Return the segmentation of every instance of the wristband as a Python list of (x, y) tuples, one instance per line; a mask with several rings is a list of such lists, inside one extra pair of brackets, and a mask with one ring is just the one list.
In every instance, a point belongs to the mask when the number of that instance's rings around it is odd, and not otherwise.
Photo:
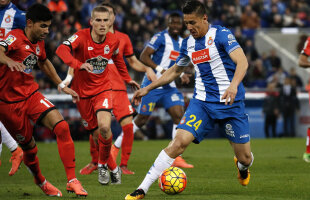
[(61, 82), (64, 83), (70, 83), (73, 77), (71, 76), (73, 75), (67, 74), (66, 78)]
[(66, 85), (62, 82), (59, 84), (57, 85), (62, 89), (66, 87)]
[(163, 67), (162, 67), (158, 65), (157, 66), (155, 69), (156, 71), (160, 73), (164, 70)]
[(182, 72), (180, 76), (181, 77), (186, 73)]

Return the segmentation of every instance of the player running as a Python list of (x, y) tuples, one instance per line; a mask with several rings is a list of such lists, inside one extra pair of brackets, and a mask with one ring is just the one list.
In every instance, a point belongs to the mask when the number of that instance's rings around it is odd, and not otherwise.
[[(153, 68), (158, 78), (175, 63), (176, 58), (178, 57), (182, 41), (183, 40), (180, 36), (183, 23), (183, 20), (180, 14), (176, 13), (171, 13), (168, 18), (168, 29), (154, 35), (141, 54), (140, 58), (143, 63)], [(142, 98), (141, 102), (138, 108), (138, 114), (134, 121), (134, 132), (146, 124), (154, 109), (156, 104), (162, 105), (168, 112), (172, 118), (173, 122), (172, 135), (174, 139), (177, 125), (180, 121), (184, 113), (184, 99), (182, 94), (177, 89), (174, 81), (169, 84), (164, 85), (153, 90), (148, 94)], [(174, 160), (173, 166), (185, 168), (193, 168), (194, 166), (187, 163), (180, 155)], [(142, 87), (148, 86), (151, 82), (146, 75), (143, 80)], [(122, 135), (120, 135), (115, 142), (116, 144), (122, 142)]]
[[(109, 32), (110, 21), (109, 14), (109, 10), (102, 6), (98, 6), (93, 9), (90, 23), (92, 28), (82, 29), (61, 44), (56, 51), (57, 55), (68, 65), (74, 69), (74, 78), (72, 81), (72, 87), (79, 95), (81, 99), (76, 105), (85, 123), (85, 128), (93, 133), (94, 140), (99, 143), (98, 178), (99, 183), (105, 185), (109, 183), (111, 175), (111, 184), (121, 184), (121, 170), (117, 165), (115, 161), (110, 154), (112, 142), (112, 133), (110, 128), (111, 122), (113, 104), (112, 83), (109, 78), (110, 68), (108, 64), (109, 60), (113, 60), (120, 75), (125, 82), (135, 88), (139, 88), (139, 86), (129, 75), (122, 56), (119, 52), (119, 41), (116, 35)], [(108, 167), (111, 171), (109, 175)]]
[[(310, 68), (310, 63), (308, 59), (310, 56), (310, 38), (309, 36), (305, 42), (304, 47), (301, 52), (299, 58), (299, 66), (305, 68)], [(306, 149), (305, 154), (304, 152), (303, 157), (304, 161), (309, 162), (310, 162), (310, 128), (308, 128), (307, 131)], [(310, 95), (310, 91), (309, 89), (309, 93)]]
[[(4, 39), (5, 35), (10, 31), (17, 28), (24, 29), (26, 24), (25, 13), (17, 8), (10, 0), (0, 0), (0, 19), (1, 23), (0, 30), (0, 40)], [(14, 175), (17, 171), (22, 161), (23, 156), (23, 152), (21, 148), (20, 147), (19, 148), (17, 143), (8, 132), (1, 122), (0, 123), (0, 130), (2, 133), (1, 138), (2, 136), (2, 142), (7, 146), (10, 151), (12, 155), (10, 159), (10, 162), (12, 162), (12, 166), (9, 172), (10, 176)], [(2, 148), (2, 144), (0, 144), (0, 149)]]
[[(110, 80), (112, 84), (112, 88), (113, 114), (121, 126), (123, 131), (120, 135), (124, 136), (124, 140), (117, 140), (117, 142), (112, 145), (111, 150), (112, 155), (115, 161), (116, 160), (120, 147), (122, 147), (120, 168), (121, 168), (123, 174), (134, 174), (134, 172), (128, 169), (127, 165), (131, 154), (133, 141), (134, 137), (133, 130), (134, 125), (133, 123), (133, 116), (135, 111), (128, 99), (127, 90), (126, 86), (123, 80), (119, 74), (115, 65), (111, 59), (108, 65), (109, 69), (109, 74)], [(115, 9), (113, 5), (109, 3), (102, 3), (101, 5), (109, 10), (111, 25), (110, 23), (109, 31), (115, 35), (120, 40), (119, 49), (119, 54), (126, 58), (131, 67), (137, 71), (146, 72), (148, 77), (153, 80), (156, 80), (156, 75), (150, 67), (147, 67), (138, 60), (134, 54), (133, 49), (131, 42), (127, 34), (122, 33), (114, 29), (115, 13)], [(84, 175), (90, 174), (97, 169), (98, 157), (98, 147), (93, 139), (93, 137), (90, 133), (89, 139), (90, 145), (90, 152), (92, 159), (90, 163), (80, 170), (80, 173)], [(73, 69), (69, 67), (68, 75), (63, 83), (68, 84), (70, 83), (73, 76)]]
[(23, 159), (25, 164), (33, 174), (35, 183), (39, 186), (44, 193), (49, 196), (62, 196), (62, 192), (48, 182), (41, 172), (39, 166), (39, 161), (37, 155), (37, 147), (33, 137), (33, 126), (30, 121), (38, 124), (40, 123), (54, 132), (57, 138), (58, 151), (66, 172), (68, 182), (66, 187), (67, 191), (76, 193), (79, 196), (87, 196), (87, 193), (76, 178), (75, 173), (75, 156), (74, 145), (70, 133), (69, 127), (67, 123), (52, 103), (47, 100), (38, 90), (39, 88), (38, 84), (34, 82), (34, 78), (32, 74), (33, 67), (37, 65), (54, 83), (59, 84), (63, 91), (68, 94), (72, 95), (74, 101), (78, 100), (78, 96), (74, 91), (63, 85), (53, 66), (46, 56), (44, 45), (44, 39), (48, 33), (48, 29), (51, 23), (52, 15), (48, 8), (40, 4), (35, 4), (28, 9), (26, 16), (27, 24), (25, 30), (16, 29), (8, 33), (4, 40), (0, 42), (0, 86), (1, 90), (0, 97), (0, 119), (13, 137), (21, 146), (24, 154)]
[(245, 90), (241, 82), (247, 70), (248, 63), (243, 51), (230, 31), (224, 27), (208, 24), (205, 5), (198, 1), (192, 0), (186, 2), (183, 8), (184, 18), (185, 24), (191, 35), (183, 41), (180, 54), (176, 61), (176, 64), (164, 73), (161, 78), (147, 86), (135, 92), (133, 99), (136, 104), (140, 102), (142, 97), (155, 88), (167, 84), (179, 76), (186, 66), (191, 62), (195, 66), (196, 75), (194, 95), (181, 121), (178, 126), (176, 136), (165, 149), (161, 151), (157, 158), (140, 185), (133, 193), (127, 195), (124, 199), (143, 199), (152, 183), (157, 180), (160, 174), (172, 164), (176, 157), (184, 152), (184, 151), (191, 142), (198, 143), (209, 133), (213, 131), (215, 122), (220, 123), (220, 128), (224, 129), (235, 153), (234, 161), (238, 170), (238, 178), (241, 185), (245, 186), (249, 183), (250, 177), (249, 167), (251, 166), (254, 158), (251, 152), (248, 118), (244, 110), (244, 102)]

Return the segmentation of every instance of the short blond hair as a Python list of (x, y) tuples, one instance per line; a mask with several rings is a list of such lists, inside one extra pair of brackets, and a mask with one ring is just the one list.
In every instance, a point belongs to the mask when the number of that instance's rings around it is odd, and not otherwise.
[(94, 16), (94, 13), (97, 12), (105, 12), (109, 13), (109, 11), (106, 7), (100, 6), (98, 6), (94, 8), (91, 13), (91, 18), (95, 17)]

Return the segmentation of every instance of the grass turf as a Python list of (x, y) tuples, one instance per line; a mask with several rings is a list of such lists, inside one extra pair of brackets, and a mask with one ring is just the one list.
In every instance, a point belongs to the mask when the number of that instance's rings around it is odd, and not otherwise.
[[(291, 139), (253, 139), (251, 144), (255, 159), (253, 166), (251, 168), (251, 179), (250, 184), (246, 187), (241, 186), (237, 179), (237, 172), (233, 162), (233, 152), (227, 140), (205, 140), (199, 145), (191, 144), (184, 154), (184, 158), (190, 163), (195, 165), (195, 169), (184, 169), (187, 175), (188, 181), (187, 187), (183, 193), (176, 195), (167, 195), (160, 191), (157, 182), (152, 185), (145, 199), (176, 199), (180, 200), (185, 199), (190, 200), (197, 199), (228, 200), (235, 199), (239, 200), (288, 199), (310, 199), (310, 164), (303, 161), (302, 156), (305, 149), (305, 140), (301, 138)], [(122, 184), (105, 186), (100, 185), (97, 180), (97, 172), (90, 175), (83, 175), (78, 174), (79, 169), (83, 167), (90, 161), (88, 142), (75, 142), (77, 171), (77, 176), (89, 194), (88, 199), (98, 199), (117, 200), (124, 199), (125, 195), (132, 192), (141, 182), (149, 168), (154, 161), (161, 149), (165, 147), (169, 141), (165, 140), (158, 141), (135, 141), (131, 158), (129, 162), (129, 168), (135, 171), (136, 175), (123, 175)], [(12, 177), (7, 176), (10, 168), (10, 163), (8, 162), (10, 154), (4, 145), (1, 158), (2, 164), (0, 168), (0, 200), (13, 199), (51, 199), (52, 197), (45, 196), (39, 188), (34, 185), (32, 176), (27, 171), (23, 163), (21, 169)], [(66, 181), (65, 173), (57, 151), (57, 147), (56, 143), (38, 143), (40, 165), (43, 175), (54, 185), (60, 189), (63, 193), (62, 199), (70, 199), (75, 198), (75, 194), (70, 194), (65, 191)]]

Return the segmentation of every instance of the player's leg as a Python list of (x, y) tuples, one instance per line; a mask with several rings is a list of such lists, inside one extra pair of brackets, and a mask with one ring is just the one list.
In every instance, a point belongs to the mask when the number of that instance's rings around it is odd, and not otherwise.
[(68, 192), (72, 192), (79, 196), (87, 196), (88, 194), (86, 190), (82, 187), (81, 183), (77, 180), (75, 172), (75, 152), (73, 140), (72, 140), (68, 123), (64, 120), (61, 114), (55, 109), (51, 110), (42, 118), (41, 123), (46, 127), (53, 131), (55, 133), (57, 142), (58, 150), (61, 159), (64, 166), (67, 177), (68, 182), (66, 188)]
[(91, 174), (93, 171), (97, 170), (98, 160), (99, 147), (97, 143), (98, 143), (98, 140), (95, 142), (92, 134), (89, 135), (90, 150), (90, 154), (92, 159), (90, 163), (89, 163), (84, 167), (80, 170), (80, 174), (85, 175)]
[(0, 123), (0, 131), (2, 132), (1, 136), (3, 144), (5, 144), (11, 152), (12, 156), (11, 155), (10, 161), (12, 164), (12, 166), (9, 172), (10, 177), (11, 176), (15, 174), (19, 168), (21, 164), (23, 156), (23, 152), (21, 148), (19, 147), (18, 147), (17, 143), (10, 134), (1, 122)]
[(127, 199), (140, 199), (144, 198), (144, 197), (147, 192), (149, 188), (158, 178), (163, 171), (171, 166), (175, 158), (184, 152), (188, 145), (195, 139), (192, 133), (186, 130), (180, 129), (178, 129), (176, 135), (176, 136), (169, 144), (166, 148), (162, 150), (158, 156), (146, 175), (143, 181), (139, 186), (133, 193), (129, 194), (124, 198)]
[[(1, 130), (0, 131), (0, 159), (1, 157), (2, 147), (2, 143)], [(1, 165), (1, 159), (0, 161), (0, 167)]]
[(133, 125), (132, 120), (133, 122), (133, 118), (132, 116), (128, 116), (120, 121), (120, 124), (123, 130), (123, 139), (121, 147), (122, 147), (121, 157), (121, 161), (120, 166), (124, 174), (133, 174), (135, 173), (127, 168), (129, 159), (132, 151), (132, 147), (134, 138)]
[(231, 142), (232, 147), (236, 156), (234, 157), (234, 161), (238, 170), (238, 177), (240, 184), (244, 186), (248, 185), (248, 184), (250, 180), (250, 173), (249, 168), (252, 164), (254, 160), (254, 157), (251, 151), (250, 144), (250, 142), (244, 143), (245, 144)]
[[(170, 107), (168, 110), (168, 112), (172, 118), (173, 122), (172, 134), (172, 138), (174, 138), (176, 134), (176, 128), (179, 123), (180, 122), (182, 117), (184, 113), (184, 107), (181, 105), (177, 105)], [(195, 167), (191, 164), (188, 164), (182, 157), (181, 155), (177, 157), (172, 165), (173, 166), (184, 168), (191, 168)]]
[(111, 151), (112, 139), (113, 139), (111, 130), (110, 125), (111, 127), (111, 119), (112, 117), (110, 111), (106, 111), (102, 110), (97, 112), (98, 125), (98, 129), (94, 132), (94, 135), (98, 135), (99, 151), (98, 172), (98, 180), (101, 184), (105, 185), (109, 183), (110, 177), (108, 173), (108, 167), (110, 168), (111, 172), (111, 184), (120, 184), (121, 182), (121, 171), (120, 169), (111, 155)]
[(309, 126), (307, 130), (306, 145), (306, 150), (304, 154), (303, 153), (303, 157), (304, 161), (309, 162), (310, 162), (310, 128)]

